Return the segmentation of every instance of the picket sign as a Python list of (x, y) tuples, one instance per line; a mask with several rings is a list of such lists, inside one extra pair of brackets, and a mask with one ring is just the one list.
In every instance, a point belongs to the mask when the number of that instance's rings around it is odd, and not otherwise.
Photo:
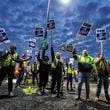
[(55, 23), (54, 19), (49, 19), (47, 23), (47, 30), (50, 31), (54, 30), (55, 28)]
[(96, 28), (96, 38), (97, 42), (102, 42), (106, 40), (106, 30), (102, 28), (98, 28), (97, 30)]
[(40, 39), (40, 48), (41, 50), (45, 50), (46, 49), (48, 44), (47, 43), (47, 38), (42, 38), (44, 39)]
[(83, 37), (84, 39), (88, 37), (86, 36), (89, 36), (89, 34), (92, 28), (93, 24), (91, 23), (85, 22), (84, 21), (80, 27), (79, 31), (77, 33), (77, 38), (74, 40), (76, 40), (74, 45), (75, 47), (76, 48), (79, 42)]
[(0, 43), (5, 41), (8, 40), (8, 36), (7, 38), (6, 32), (4, 28), (0, 28)]
[(96, 41), (100, 43), (101, 54), (103, 54), (103, 44), (106, 40), (106, 30), (102, 28), (98, 28), (97, 30), (96, 28)]
[(66, 51), (71, 52), (73, 51), (73, 47), (74, 48), (72, 43), (68, 44), (67, 43), (66, 50)]
[(29, 47), (35, 48), (36, 46), (36, 39), (34, 38), (30, 38), (29, 41)]
[(35, 33), (36, 37), (43, 37), (44, 33), (43, 28), (41, 27), (36, 27)]
[(66, 45), (67, 44), (63, 43), (62, 42), (60, 50), (63, 51), (67, 50), (66, 49)]
[(77, 34), (79, 35), (77, 36), (84, 37), (88, 36), (88, 34), (89, 34), (92, 27), (92, 24), (90, 23), (85, 22), (83, 23), (82, 24), (80, 28), (80, 29)]
[(74, 62), (74, 58), (69, 58), (69, 63), (73, 64)]
[(28, 57), (32, 56), (32, 49), (28, 50), (26, 50), (27, 55)]

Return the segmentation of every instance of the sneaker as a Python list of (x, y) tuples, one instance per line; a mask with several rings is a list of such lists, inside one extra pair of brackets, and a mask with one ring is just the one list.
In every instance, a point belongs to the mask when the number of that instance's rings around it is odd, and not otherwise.
[(39, 92), (38, 90), (37, 95), (41, 96), (42, 95), (40, 91)]
[(57, 95), (57, 98), (60, 98), (60, 95)]
[(75, 100), (81, 100), (81, 98), (80, 97), (76, 97)]
[(67, 88), (67, 91), (69, 91), (69, 88)]
[(73, 89), (70, 90), (73, 91)]
[(75, 92), (74, 88), (73, 90), (72, 88), (71, 91)]
[(54, 98), (56, 96), (54, 94), (50, 94), (50, 97)]
[(22, 87), (21, 86), (17, 86), (18, 89)]
[(105, 99), (109, 102), (110, 102), (110, 98)]
[(86, 98), (86, 101), (90, 102), (91, 101), (90, 98)]
[(41, 93), (42, 96), (46, 94), (45, 93), (44, 91), (42, 92)]
[(99, 101), (99, 98), (97, 97), (95, 97), (95, 101)]
[(9, 92), (8, 96), (11, 97), (15, 96), (14, 95), (13, 92)]
[(60, 95), (63, 96), (65, 94), (62, 92), (60, 92)]

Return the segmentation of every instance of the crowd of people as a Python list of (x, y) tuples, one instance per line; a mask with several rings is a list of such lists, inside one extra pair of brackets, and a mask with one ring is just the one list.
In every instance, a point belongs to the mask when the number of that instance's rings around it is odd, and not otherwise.
[[(82, 55), (78, 55), (75, 48), (72, 52), (73, 56), (73, 57), (78, 63), (77, 69), (74, 69), (73, 65), (69, 62), (65, 62), (61, 60), (61, 54), (60, 52), (56, 52), (55, 54), (53, 46), (51, 43), (51, 60), (46, 54), (45, 56), (46, 51), (45, 53), (46, 50), (42, 50), (42, 56), (40, 49), (36, 58), (38, 60), (34, 60), (34, 63), (31, 64), (30, 61), (32, 57), (33, 56), (27, 57), (25, 53), (21, 56), (20, 57), (16, 51), (16, 47), (11, 45), (10, 50), (1, 51), (0, 54), (0, 85), (7, 74), (8, 76), (8, 88), (9, 96), (13, 96), (13, 81), (15, 69), (17, 62), (19, 65), (19, 73), (17, 77), (15, 88), (20, 88), (22, 84), (26, 85), (26, 80), (27, 80), (29, 76), (29, 72), (31, 71), (32, 75), (31, 77), (32, 81), (32, 85), (38, 87), (39, 89), (39, 91), (42, 96), (45, 95), (47, 86), (49, 81), (49, 77), (51, 77), (50, 92), (49, 92), (52, 97), (54, 93), (56, 93), (56, 97), (59, 98), (63, 96), (63, 83), (65, 78), (66, 80), (66, 90), (69, 91), (75, 91), (77, 95), (76, 100), (80, 100), (81, 98), (81, 93), (83, 82), (85, 82), (86, 98), (87, 101), (91, 100), (90, 99), (90, 80), (91, 74), (95, 74), (97, 78), (96, 96), (95, 99), (97, 101), (99, 100), (102, 87), (102, 84), (104, 87), (105, 97), (107, 101), (110, 101), (109, 90), (109, 81), (108, 79), (110, 75), (110, 63), (104, 56), (104, 54), (100, 53), (98, 54), (97, 58), (92, 57), (87, 50), (83, 50), (81, 54)], [(73, 84), (76, 80), (77, 82), (77, 88), (75, 84), (76, 83)]]

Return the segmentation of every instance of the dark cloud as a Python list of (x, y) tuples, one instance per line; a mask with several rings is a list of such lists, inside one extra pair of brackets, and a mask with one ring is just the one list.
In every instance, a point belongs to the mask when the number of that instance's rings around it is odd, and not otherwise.
[(99, 8), (99, 14), (102, 16), (100, 17), (105, 17), (110, 15), (110, 5), (106, 5), (104, 6)]
[(100, 28), (105, 26), (109, 24), (110, 24), (110, 17), (105, 17), (107, 18), (100, 18), (95, 20), (94, 27), (96, 28)]
[(98, 2), (94, 1), (96, 2), (91, 2), (91, 1), (87, 3), (86, 2), (86, 6), (84, 3), (79, 5), (77, 11), (78, 9), (79, 16), (78, 14), (78, 19), (83, 20), (87, 20), (85, 21), (91, 20), (92, 17), (90, 17), (96, 15), (96, 12), (99, 6)]
[[(91, 32), (89, 36), (86, 40), (86, 43), (81, 40), (79, 45), (78, 46), (78, 52), (80, 52), (83, 48), (87, 48), (93, 55), (99, 51), (97, 48), (96, 50), (97, 44), (95, 40), (95, 35), (94, 37), (90, 36), (95, 34), (95, 28), (106, 27), (108, 31), (110, 28), (110, 15), (109, 13), (110, 7), (108, 4), (108, 0), (100, 0), (100, 2), (95, 0), (80, 0), (72, 1), (72, 3), (68, 6), (64, 6), (59, 3), (59, 0), (51, 0), (51, 5), (50, 10), (51, 8), (50, 14), (50, 18), (56, 19), (55, 20), (56, 24), (56, 28), (53, 34), (54, 38), (55, 49), (57, 50), (62, 42), (74, 42), (77, 38), (77, 33), (82, 23), (83, 22), (87, 21), (94, 24)], [(0, 7), (0, 27), (4, 27), (6, 30), (10, 40), (18, 46), (18, 51), (22, 52), (29, 48), (28, 45), (28, 40), (32, 34), (32, 36), (34, 36), (35, 26), (41, 26), (43, 27), (47, 24), (45, 23), (47, 4), (48, 0), (4, 0), (4, 2), (1, 2)], [(108, 51), (110, 43), (110, 39), (105, 46), (106, 48), (107, 46), (106, 55), (108, 55)], [(109, 36), (110, 32), (106, 35)], [(47, 35), (50, 36), (50, 35), (51, 34)]]

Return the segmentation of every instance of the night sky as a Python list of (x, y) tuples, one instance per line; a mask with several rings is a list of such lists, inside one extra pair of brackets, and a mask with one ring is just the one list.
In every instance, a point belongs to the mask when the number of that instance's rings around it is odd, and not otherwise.
[[(109, 33), (110, 27), (110, 0), (71, 0), (71, 4), (65, 5), (61, 4), (60, 0), (51, 0), (50, 14), (50, 18), (55, 20), (56, 24), (56, 28), (53, 33), (54, 46), (56, 51), (59, 51), (60, 45), (62, 42), (75, 44), (77, 41), (76, 49), (77, 47), (77, 53), (81, 53), (82, 50), (86, 48), (89, 52), (91, 55), (96, 56), (100, 50), (100, 43), (96, 43), (96, 28), (105, 28), (107, 32), (106, 36), (107, 40), (104, 44), (104, 52), (106, 57), (110, 59), (110, 31)], [(0, 0), (0, 27), (1, 27), (5, 28), (9, 39), (11, 40), (12, 44), (16, 44), (18, 52), (21, 53), (25, 52), (25, 50), (29, 49), (28, 42), (29, 38), (31, 37), (35, 37), (35, 27), (38, 26), (45, 27), (46, 22), (45, 17), (46, 19), (46, 12), (48, 0)], [(92, 30), (91, 31), (88, 37), (84, 39), (77, 39), (77, 33), (80, 27), (83, 22), (88, 22), (93, 24)], [(0, 49), (2, 49), (4, 45), (0, 45)], [(48, 39), (50, 39), (50, 34), (48, 34)]]

